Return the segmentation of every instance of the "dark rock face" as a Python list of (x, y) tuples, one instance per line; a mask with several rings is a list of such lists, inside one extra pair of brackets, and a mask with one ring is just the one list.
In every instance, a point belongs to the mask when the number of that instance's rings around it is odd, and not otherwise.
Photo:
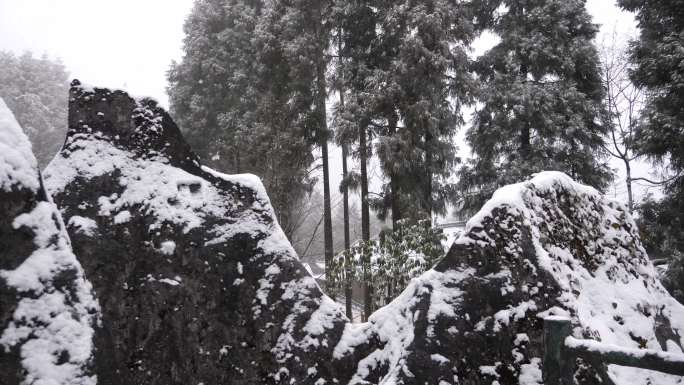
[(46, 169), (46, 183), (62, 209), (75, 250), (93, 283), (103, 311), (103, 322), (96, 334), (97, 357), (96, 364), (99, 384), (240, 384), (281, 383), (313, 383), (319, 378), (331, 378), (332, 341), (341, 335), (345, 322), (341, 308), (321, 293), (314, 279), (307, 274), (276, 222), (264, 188), (256, 177), (248, 175), (227, 176), (201, 166), (166, 113), (150, 100), (134, 100), (123, 92), (97, 88), (89, 90), (75, 81), (71, 90), (68, 137), (61, 153)]
[[(366, 324), (349, 324), (341, 307), (325, 296), (306, 272), (274, 218), (270, 202), (258, 178), (247, 175), (224, 175), (200, 165), (168, 115), (151, 100), (134, 100), (121, 91), (86, 88), (75, 82), (71, 89), (69, 131), (64, 148), (46, 170), (46, 185), (62, 210), (75, 251), (93, 285), (102, 308), (102, 326), (96, 330), (96, 371), (100, 384), (494, 384), (541, 384), (542, 316), (563, 315), (573, 318), (576, 337), (592, 338), (619, 345), (681, 351), (684, 309), (663, 290), (639, 241), (634, 224), (622, 206), (559, 173), (543, 173), (527, 182), (503, 188), (469, 223), (466, 230), (435, 268), (415, 280), (394, 302), (374, 313)], [(651, 372), (581, 363), (576, 376), (578, 383), (639, 383), (676, 384), (680, 379)]]
[(4, 102), (0, 98), (0, 384), (7, 385), (29, 384), (48, 384), (63, 385), (74, 384), (89, 385), (97, 383), (90, 368), (93, 358), (93, 326), (97, 319), (98, 305), (91, 293), (91, 286), (84, 278), (82, 269), (73, 253), (58, 210), (46, 195), (29, 142)]

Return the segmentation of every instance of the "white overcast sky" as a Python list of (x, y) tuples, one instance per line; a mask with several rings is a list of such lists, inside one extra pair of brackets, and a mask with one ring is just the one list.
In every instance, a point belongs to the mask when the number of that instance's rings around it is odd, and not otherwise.
[[(172, 60), (180, 60), (182, 53), (183, 23), (193, 4), (193, 0), (0, 0), (0, 50), (9, 50), (19, 53), (28, 49), (39, 55), (45, 53), (52, 57), (59, 57), (65, 64), (72, 77), (78, 78), (85, 83), (126, 89), (135, 95), (154, 97), (164, 105), (169, 105), (166, 93), (166, 73)], [(611, 33), (615, 28), (620, 35), (633, 35), (636, 27), (632, 15), (617, 9), (614, 0), (588, 0), (587, 7), (595, 22), (601, 25), (601, 34)], [(332, 186), (337, 186), (341, 172), (338, 149), (332, 149)], [(492, 40), (485, 38), (480, 40), (475, 48), (476, 53), (486, 49)], [(459, 138), (460, 148), (466, 147)]]
[(166, 88), (166, 72), (172, 59), (180, 59), (183, 34), (183, 23), (192, 6), (193, 0), (0, 0), (0, 50), (10, 50), (19, 53), (26, 50), (61, 58), (71, 75), (87, 83), (126, 89), (136, 95), (154, 97), (167, 106)]

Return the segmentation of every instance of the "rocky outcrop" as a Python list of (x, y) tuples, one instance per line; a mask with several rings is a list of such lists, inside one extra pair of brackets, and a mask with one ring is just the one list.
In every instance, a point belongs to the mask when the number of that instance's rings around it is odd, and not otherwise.
[(332, 351), (346, 324), (342, 309), (320, 291), (314, 279), (306, 273), (275, 219), (269, 200), (258, 177), (250, 175), (225, 175), (201, 166), (167, 113), (150, 99), (136, 100), (121, 91), (84, 87), (75, 80), (70, 91), (69, 130), (64, 148), (45, 171), (47, 186), (62, 209), (75, 250), (95, 288), (102, 308), (103, 320), (95, 339), (98, 352), (96, 367), (100, 384), (235, 384), (314, 383), (321, 378), (330, 379), (336, 375), (331, 361)]
[[(367, 350), (368, 341), (380, 341), (373, 353), (361, 357), (351, 382), (421, 384), (425, 382), (437, 384), (541, 384), (542, 318), (554, 314), (573, 319), (575, 337), (593, 339), (630, 348), (646, 348), (681, 353), (684, 333), (684, 307), (669, 296), (656, 277), (656, 273), (639, 241), (636, 226), (623, 206), (604, 197), (593, 189), (576, 183), (564, 174), (547, 171), (528, 181), (500, 189), (475, 217), (468, 221), (464, 234), (457, 239), (446, 256), (433, 269), (414, 281), (398, 299), (371, 316), (370, 323), (349, 326), (335, 350), (335, 358), (354, 354), (357, 346)], [(683, 378), (649, 371), (615, 366), (606, 367), (595, 362), (579, 362), (575, 380), (581, 384), (680, 384)]]
[[(224, 175), (201, 165), (168, 115), (150, 99), (133, 99), (122, 91), (85, 87), (75, 80), (70, 91), (69, 133), (63, 149), (46, 170), (46, 183), (63, 213), (74, 246), (102, 306), (102, 322), (94, 336), (98, 351), (95, 367), (100, 384), (425, 384), (540, 384), (542, 316), (563, 315), (573, 318), (576, 336), (632, 347), (643, 347), (681, 352), (684, 308), (665, 293), (638, 239), (634, 223), (624, 208), (560, 173), (542, 173), (531, 180), (499, 190), (468, 225), (446, 256), (430, 271), (413, 281), (397, 299), (371, 316), (368, 323), (350, 324), (341, 307), (325, 296), (301, 264), (278, 225), (264, 188), (256, 176)], [(674, 384), (681, 379), (655, 373), (581, 362), (576, 376), (579, 383), (643, 383)]]
[(98, 316), (98, 305), (92, 296), (90, 284), (84, 279), (83, 271), (73, 253), (59, 212), (45, 192), (30, 143), (4, 102), (0, 98), (0, 385), (36, 384), (67, 385), (72, 384), (87, 385), (96, 384), (96, 379), (91, 370), (93, 355), (93, 328)]

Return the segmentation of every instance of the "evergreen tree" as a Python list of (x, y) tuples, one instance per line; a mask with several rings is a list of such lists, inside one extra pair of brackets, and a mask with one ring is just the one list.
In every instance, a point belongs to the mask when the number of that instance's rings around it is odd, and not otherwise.
[[(396, 297), (407, 287), (411, 280), (433, 267), (436, 262), (445, 254), (442, 245), (444, 238), (442, 230), (431, 227), (429, 221), (425, 220), (411, 224), (404, 220), (399, 226), (391, 231), (382, 233), (379, 240), (372, 240), (368, 242), (361, 241), (356, 243), (349, 249), (336, 256), (330, 268), (330, 273), (333, 283), (332, 287), (333, 291), (342, 291), (344, 283), (350, 280), (356, 280), (366, 269), (370, 270), (370, 279), (372, 283), (371, 299), (375, 306), (383, 306), (390, 303)], [(369, 251), (371, 256), (369, 262), (364, 262), (362, 256)]]
[(307, 125), (321, 151), (323, 182), (324, 216), (323, 228), (326, 264), (333, 259), (332, 217), (329, 167), (328, 144), (330, 134), (327, 125), (326, 101), (328, 88), (326, 76), (330, 57), (328, 53), (331, 30), (330, 18), (332, 3), (328, 1), (316, 0), (293, 0), (291, 1), (274, 1), (267, 3), (275, 17), (269, 20), (268, 25), (263, 29), (275, 31), (276, 41), (271, 41), (272, 45), (281, 44), (299, 95), (306, 96), (303, 100), (308, 100), (309, 104), (305, 111), (309, 112), (310, 120)]
[(255, 129), (254, 118), (250, 113), (256, 110), (255, 80), (257, 75), (255, 62), (257, 57), (253, 39), (261, 1), (198, 0), (185, 22), (184, 56), (180, 63), (173, 63), (168, 74), (171, 110), (193, 149), (213, 167), (229, 172), (244, 172), (243, 158), (250, 156), (245, 147), (239, 140)]
[[(455, 150), (452, 137), (461, 118), (458, 112), (462, 103), (469, 100), (473, 82), (467, 69), (468, 62), (464, 47), (475, 36), (469, 7), (459, 2), (446, 0), (402, 1), (377, 0), (373, 1), (338, 2), (341, 49), (340, 71), (346, 91), (344, 106), (338, 106), (338, 137), (343, 142), (355, 143), (361, 164), (362, 222), (367, 224), (370, 210), (367, 206), (371, 202), (383, 220), (391, 210), (393, 223), (398, 226), (400, 218), (430, 218), (432, 213), (444, 211), (448, 188), (445, 182), (455, 161)], [(374, 145), (386, 180), (381, 199), (369, 199), (366, 165)], [(371, 287), (366, 286), (366, 316), (372, 311)], [(363, 231), (365, 243), (369, 242), (368, 231)], [(364, 277), (364, 284), (370, 285), (369, 277)]]
[(268, 191), (281, 227), (289, 237), (296, 231), (298, 202), (311, 192), (314, 182), (310, 168), (314, 160), (312, 153), (318, 121), (312, 106), (314, 102), (313, 78), (309, 67), (299, 59), (301, 51), (291, 48), (299, 42), (283, 20), (288, 9), (280, 2), (264, 2), (257, 0), (198, 0), (185, 24), (184, 57), (180, 63), (174, 63), (169, 73), (169, 89), (171, 109), (193, 149), (211, 166), (228, 173), (253, 173), (261, 177)]
[[(359, 161), (360, 171), (357, 179), (349, 176), (343, 181), (345, 189), (356, 179), (360, 188), (361, 212), (361, 236), (363, 244), (370, 244), (370, 211), (368, 189), (368, 174), (367, 165), (372, 153), (370, 145), (373, 133), (370, 125), (372, 118), (372, 107), (367, 97), (370, 91), (370, 86), (366, 80), (370, 73), (377, 67), (376, 60), (380, 59), (374, 53), (373, 46), (376, 35), (376, 14), (372, 2), (361, 0), (336, 2), (335, 19), (339, 28), (338, 71), (341, 83), (340, 87), (345, 87), (344, 105), (338, 105), (335, 121), (337, 142), (346, 146)], [(370, 287), (370, 252), (364, 248), (361, 253), (361, 281), (363, 286), (364, 306), (364, 321), (372, 312), (372, 287)]]
[(493, 19), (492, 29), (500, 38), (500, 42), (478, 59), (475, 68), (482, 83), (479, 99), (482, 105), (474, 115), (474, 123), (465, 136), (475, 157), (460, 172), (458, 187), (466, 209), (476, 209), (500, 186), (522, 180), (531, 174), (543, 170), (560, 170), (580, 181), (599, 188), (605, 187), (610, 175), (609, 170), (600, 159), (606, 128), (600, 124), (603, 116), (602, 100), (603, 96), (597, 51), (592, 41), (598, 30), (585, 10), (585, 0), (502, 0), (499, 15)]
[(681, 230), (684, 225), (684, 107), (684, 33), (684, 0), (619, 0), (618, 4), (628, 11), (635, 12), (640, 30), (640, 37), (631, 43), (630, 58), (634, 67), (630, 77), (638, 87), (643, 87), (646, 93), (646, 103), (641, 125), (636, 128), (635, 143), (641, 152), (665, 167), (664, 180), (653, 181), (645, 178), (639, 178), (643, 181), (664, 186), (665, 197), (659, 203), (651, 205), (653, 213), (652, 217), (662, 231), (663, 238), (667, 240), (659, 246), (670, 261), (671, 274), (663, 282), (680, 301), (684, 298), (684, 257), (684, 234)]
[(430, 218), (434, 212), (444, 213), (448, 189), (446, 181), (455, 165), (455, 148), (453, 137), (458, 125), (462, 120), (460, 113), (461, 106), (470, 101), (474, 83), (468, 70), (469, 63), (465, 49), (475, 35), (468, 3), (448, 0), (424, 0), (420, 1), (378, 1), (378, 33), (376, 47), (377, 55), (383, 58), (367, 81), (373, 86), (372, 103), (376, 108), (373, 123), (378, 135), (378, 157), (388, 181), (384, 186), (384, 199), (377, 205), (381, 214), (391, 209), (394, 225), (403, 217), (414, 220)]
[(0, 51), (0, 96), (12, 111), (30, 139), (39, 164), (42, 168), (54, 157), (64, 141), (67, 129), (68, 75), (63, 64), (58, 60), (51, 60), (45, 54), (40, 58), (34, 58), (31, 52), (27, 52), (17, 57), (13, 53)]
[[(344, 251), (349, 252), (351, 244), (350, 236), (349, 207), (349, 185), (347, 182), (349, 176), (348, 165), (348, 144), (344, 141), (340, 144), (342, 151), (342, 177), (345, 182), (341, 184), (340, 190), (343, 195), (343, 223)], [(344, 275), (345, 310), (348, 318), (353, 320), (352, 305), (352, 290), (351, 263), (347, 252), (345, 264), (347, 270)], [(341, 72), (342, 66), (342, 56), (340, 55), (342, 51), (341, 29), (338, 25), (337, 31), (338, 75), (336, 80), (336, 84), (339, 94), (339, 105), (342, 110), (345, 105), (344, 90), (344, 78)]]
[(630, 56), (634, 69), (630, 76), (637, 86), (644, 87), (647, 92), (647, 104), (645, 110), (645, 124), (641, 126), (637, 134), (639, 145), (645, 153), (660, 160), (668, 159), (670, 167), (680, 176), (671, 182), (677, 184), (684, 183), (681, 179), (684, 168), (684, 97), (684, 34), (684, 0), (619, 0), (618, 3), (625, 9), (635, 13), (641, 31), (639, 38), (631, 43)]

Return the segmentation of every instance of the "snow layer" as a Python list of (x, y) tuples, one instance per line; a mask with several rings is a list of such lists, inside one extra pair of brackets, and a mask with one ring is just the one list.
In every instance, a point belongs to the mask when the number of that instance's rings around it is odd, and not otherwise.
[[(623, 205), (606, 198), (593, 188), (576, 183), (566, 175), (558, 172), (543, 172), (526, 182), (507, 186), (498, 190), (477, 215), (468, 221), (465, 233), (482, 226), (483, 220), (499, 207), (521, 214), (525, 225), (531, 228), (539, 266), (553, 276), (563, 292), (560, 299), (567, 311), (574, 316), (575, 336), (579, 338), (591, 338), (626, 348), (645, 348), (663, 350), (671, 346), (681, 347), (684, 328), (684, 307), (673, 299), (660, 284), (655, 270), (639, 241), (636, 226)], [(609, 374), (617, 384), (649, 383), (662, 384), (679, 384), (683, 379), (661, 373), (611, 365)], [(554, 240), (562, 230), (573, 233), (585, 243), (584, 248), (590, 251), (590, 256), (573, 255), (568, 246)], [(675, 332), (670, 343), (662, 343), (662, 337), (656, 335), (656, 330), (665, 324)], [(576, 200), (569, 203), (570, 213), (558, 208), (564, 204), (561, 190)], [(455, 242), (465, 244), (473, 242), (472, 238), (463, 236)], [(575, 227), (562, 229), (554, 227), (554, 222)], [(634, 250), (629, 250), (626, 246), (635, 245)], [(575, 219), (565, 221), (570, 215)]]
[[(117, 180), (123, 192), (109, 196), (101, 196), (97, 202), (99, 206), (98, 215), (111, 218), (118, 223), (124, 223), (130, 220), (132, 210), (136, 208), (156, 219), (149, 229), (151, 231), (159, 228), (164, 221), (183, 224), (185, 232), (202, 224), (207, 215), (224, 216), (226, 210), (219, 194), (209, 182), (178, 168), (169, 165), (162, 159), (140, 159), (133, 154), (113, 146), (109, 141), (96, 135), (75, 134), (71, 139), (70, 148), (77, 151), (62, 150), (70, 156), (56, 156), (45, 171), (46, 188), (53, 194), (62, 192), (66, 186), (78, 178), (87, 180), (111, 174), (116, 170), (123, 176)], [(195, 192), (190, 190), (189, 185), (199, 186)]]
[[(474, 274), (472, 268), (461, 271), (452, 270), (445, 272), (431, 270), (412, 280), (406, 290), (389, 304), (372, 314), (367, 323), (355, 324), (348, 323), (340, 340), (334, 349), (334, 358), (341, 359), (346, 355), (352, 354), (356, 348), (375, 338), (383, 345), (359, 361), (356, 371), (349, 384), (363, 383), (373, 370), (384, 365), (390, 366), (378, 383), (383, 384), (396, 384), (400, 375), (413, 377), (406, 363), (407, 357), (411, 352), (409, 348), (415, 337), (414, 330), (416, 322), (421, 314), (415, 310), (417, 303), (429, 297), (427, 320), (430, 325), (434, 324), (438, 316), (455, 317), (462, 293), (454, 284)], [(432, 354), (430, 358), (441, 363), (448, 363), (448, 359), (438, 354)]]
[[(0, 270), (0, 277), (18, 291), (32, 294), (20, 300), (13, 316), (13, 320), (0, 336), (0, 344), (7, 349), (17, 345), (21, 346), (22, 363), (27, 372), (25, 379), (25, 384), (96, 384), (96, 377), (86, 375), (85, 371), (93, 357), (92, 329), (99, 307), (91, 293), (92, 287), (84, 278), (82, 269), (71, 251), (68, 239), (60, 222), (55, 220), (57, 209), (51, 202), (40, 202), (32, 212), (20, 215), (13, 222), (14, 228), (27, 227), (36, 232), (35, 241), (36, 250), (15, 270)], [(53, 279), (69, 272), (75, 272), (74, 291), (60, 291), (53, 286)], [(70, 359), (61, 364), (58, 359), (66, 353)]]
[(0, 98), (0, 188), (8, 192), (14, 186), (21, 186), (37, 192), (40, 186), (37, 171), (37, 161), (31, 150), (31, 144), (2, 98)]
[[(96, 377), (90, 374), (89, 367), (93, 358), (93, 326), (100, 308), (92, 295), (92, 286), (85, 280), (82, 268), (73, 253), (58, 210), (50, 200), (38, 201), (32, 209), (13, 218), (0, 218), (10, 221), (14, 230), (20, 230), (25, 234), (27, 230), (33, 233), (34, 250), (14, 270), (0, 270), (0, 281), (17, 292), (18, 303), (7, 326), (0, 334), (0, 345), (6, 351), (18, 349), (25, 372), (22, 384), (59, 385), (90, 385), (96, 383)], [(29, 200), (39, 196), (40, 181), (35, 159), (25, 136), (1, 99), (0, 101), (0, 184), (6, 192), (9, 188), (30, 190)], [(4, 199), (0, 190), (0, 199)]]

